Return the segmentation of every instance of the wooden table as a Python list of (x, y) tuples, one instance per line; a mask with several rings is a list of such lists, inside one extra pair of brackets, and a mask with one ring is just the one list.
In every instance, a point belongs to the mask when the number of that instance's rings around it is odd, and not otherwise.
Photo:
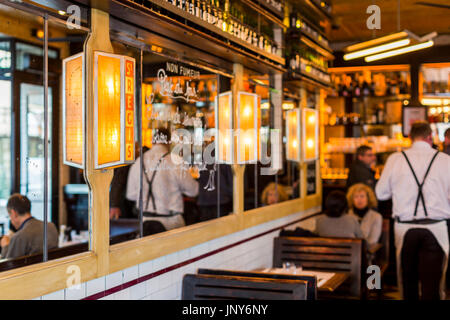
[(349, 278), (349, 273), (345, 272), (326, 272), (310, 270), (305, 270), (299, 271), (298, 269), (295, 274), (292, 270), (280, 268), (272, 268), (262, 269), (261, 268), (253, 271), (272, 273), (273, 274), (287, 274), (307, 276), (316, 276), (318, 285), (317, 289), (320, 291), (333, 292)]

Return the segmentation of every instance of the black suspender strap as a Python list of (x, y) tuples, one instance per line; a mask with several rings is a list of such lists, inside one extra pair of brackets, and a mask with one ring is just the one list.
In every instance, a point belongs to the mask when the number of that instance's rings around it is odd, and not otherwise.
[[(148, 206), (150, 199), (151, 199), (155, 212), (157, 212), (155, 201), (152, 190), (152, 185), (158, 168), (164, 157), (166, 157), (169, 153), (170, 152), (166, 152), (158, 161), (153, 171), (153, 173), (151, 179), (149, 180), (147, 175), (145, 171), (144, 173), (146, 178), (149, 186), (147, 200), (147, 206)], [(144, 161), (144, 163), (144, 168), (146, 172), (145, 163)]]
[(433, 156), (429, 164), (423, 179), (422, 183), (420, 183), (410, 162), (405, 152), (403, 150), (402, 153), (405, 159), (406, 160), (415, 180), (418, 187), (418, 195), (416, 201), (415, 207), (414, 216), (415, 217), (417, 213), (419, 203), (419, 199), (421, 200), (424, 210), (425, 216), (429, 216), (428, 215), (422, 190), (423, 186), (428, 175), (432, 165), (439, 152), (438, 150)]

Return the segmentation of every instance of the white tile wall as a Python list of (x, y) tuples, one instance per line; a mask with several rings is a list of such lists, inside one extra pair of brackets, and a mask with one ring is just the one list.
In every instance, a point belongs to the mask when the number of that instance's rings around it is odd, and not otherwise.
[(112, 274), (110, 274), (105, 277), (106, 279), (106, 290), (107, 290), (122, 284), (123, 275), (122, 271), (119, 271)]
[[(280, 234), (278, 230), (268, 234), (220, 252), (190, 264), (163, 274), (138, 284), (102, 298), (101, 300), (137, 300), (141, 299), (148, 300), (168, 300), (181, 298), (182, 280), (184, 275), (190, 273), (196, 273), (198, 268), (214, 268), (244, 270), (251, 270), (257, 268), (264, 268), (272, 266), (273, 238)], [(273, 221), (269, 222), (223, 237), (174, 253), (126, 269), (82, 284), (80, 289), (67, 289), (55, 292), (39, 298), (46, 299), (80, 299), (104, 291), (135, 279), (166, 268), (181, 262), (194, 258), (211, 251), (221, 248), (296, 220), (301, 216), (315, 213), (316, 209), (312, 209), (302, 214), (295, 214)], [(311, 227), (310, 223), (301, 222), (289, 227), (289, 229), (293, 229), (299, 225), (303, 227)]]
[(101, 277), (87, 282), (86, 285), (86, 296), (90, 296), (100, 292), (105, 291), (106, 285), (106, 281), (105, 277)]
[(82, 299), (86, 297), (86, 283), (82, 283), (79, 285), (75, 285), (71, 287), (65, 289), (65, 299), (68, 300), (78, 300)]
[(58, 291), (42, 296), (42, 300), (64, 300), (65, 298), (65, 290), (61, 290), (59, 291)]
[(139, 271), (138, 265), (135, 265), (135, 266), (128, 268), (122, 271), (122, 277), (123, 275), (122, 282), (123, 283), (124, 283), (137, 279), (139, 276), (139, 274), (138, 269)]

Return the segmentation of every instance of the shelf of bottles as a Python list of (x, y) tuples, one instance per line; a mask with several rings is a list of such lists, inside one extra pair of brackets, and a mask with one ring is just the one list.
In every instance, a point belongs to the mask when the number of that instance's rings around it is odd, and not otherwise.
[(253, 2), (266, 8), (271, 12), (275, 13), (278, 17), (283, 17), (284, 11), (283, 13), (284, 7), (284, 1), (274, 0), (247, 0)]
[(298, 39), (298, 35), (302, 33), (306, 35), (315, 42), (321, 46), (328, 51), (331, 51), (328, 40), (319, 32), (304, 18), (300, 14), (296, 12), (291, 12), (289, 22), (289, 27), (288, 38), (293, 39)]
[(378, 97), (382, 98), (395, 97), (401, 97), (410, 93), (410, 79), (409, 72), (405, 71), (380, 72), (376, 73), (365, 70), (361, 72), (331, 74), (331, 82), (332, 80), (334, 90), (333, 95), (335, 96), (363, 98), (366, 97)]
[[(306, 14), (294, 6), (289, 14), (288, 30), (286, 36), (286, 63), (287, 67), (290, 72), (290, 78), (297, 79), (298, 75), (305, 76), (322, 84), (327, 86), (331, 83), (331, 78), (328, 69), (328, 60), (333, 58), (328, 40), (324, 37), (325, 31), (321, 26), (314, 24), (303, 15)], [(321, 0), (317, 3), (320, 7)]]
[[(248, 6), (243, 1), (231, 0), (159, 0), (155, 2), (162, 2), (182, 10), (193, 17), (192, 22), (195, 22), (196, 18), (200, 19), (208, 23), (216, 29), (227, 33), (256, 48), (282, 58), (282, 50), (273, 39), (273, 24)], [(282, 1), (271, 0), (270, 3), (278, 4), (275, 6), (282, 6)], [(170, 10), (170, 6), (165, 7)], [(260, 0), (264, 2), (269, 0)], [(175, 9), (173, 12), (177, 13)]]
[(376, 153), (388, 153), (398, 151), (403, 149), (409, 147), (411, 143), (408, 138), (403, 138), (402, 134), (397, 134), (394, 138), (390, 138), (386, 136), (378, 136), (356, 137), (348, 137), (340, 138), (334, 137), (329, 139), (329, 142), (325, 144), (324, 148), (325, 154), (354, 154), (359, 146), (366, 145), (371, 146), (375, 154)]

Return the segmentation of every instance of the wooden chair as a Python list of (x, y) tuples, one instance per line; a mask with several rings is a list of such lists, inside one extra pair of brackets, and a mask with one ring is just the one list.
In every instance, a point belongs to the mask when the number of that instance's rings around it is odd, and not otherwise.
[(317, 300), (317, 278), (312, 276), (307, 276), (284, 274), (276, 274), (260, 272), (250, 271), (225, 270), (217, 269), (198, 269), (198, 274), (216, 275), (235, 276), (241, 277), (262, 278), (276, 279), (289, 280), (300, 280), (307, 281), (307, 295), (306, 300)]
[(309, 237), (278, 237), (274, 239), (274, 246), (273, 267), (282, 267), (283, 262), (293, 262), (301, 266), (305, 269), (321, 271), (338, 272), (349, 272), (349, 278), (343, 286), (344, 290), (338, 290), (351, 296), (360, 298), (363, 296), (362, 273), (365, 257), (364, 253), (365, 249), (365, 241), (361, 239), (333, 238)]
[(230, 276), (212, 275), (204, 275), (186, 274), (183, 279), (182, 288), (182, 300), (220, 300), (229, 299), (233, 300), (238, 299), (269, 300), (306, 300), (307, 292), (307, 282), (302, 280), (289, 280)]

